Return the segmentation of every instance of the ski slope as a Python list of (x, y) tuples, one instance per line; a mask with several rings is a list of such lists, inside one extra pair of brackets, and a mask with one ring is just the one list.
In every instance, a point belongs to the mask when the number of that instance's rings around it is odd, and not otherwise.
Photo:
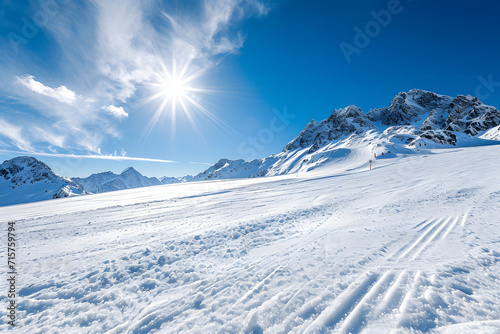
[[(426, 154), (376, 160), (371, 171), (367, 165), (371, 155), (361, 150), (344, 150), (329, 164), (323, 164), (312, 171), (273, 177), (175, 184), (54, 200), (0, 208), (0, 216), (3, 221), (15, 220), (18, 234), (18, 254), (19, 324), (13, 332), (30, 333), (389, 333), (437, 332), (442, 333), (498, 333), (500, 329), (500, 233), (498, 215), (500, 204), (500, 146), (433, 150)], [(0, 331), (7, 331), (6, 310), (1, 307)], [(6, 282), (2, 279), (0, 289), (6, 291)], [(0, 302), (5, 305), (6, 297), (2, 294)], [(0, 262), (7, 263), (2, 251)]]

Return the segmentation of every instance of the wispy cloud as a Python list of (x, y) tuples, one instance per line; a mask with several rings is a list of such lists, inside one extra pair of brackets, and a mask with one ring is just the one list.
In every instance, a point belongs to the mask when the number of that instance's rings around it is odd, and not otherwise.
[(205, 165), (209, 166), (213, 166), (213, 164), (201, 162), (189, 162), (190, 164)]
[[(208, 0), (200, 2), (199, 11), (185, 12), (173, 8), (165, 10), (157, 1), (114, 0), (96, 3), (96, 44), (94, 57), (98, 70), (109, 80), (108, 85), (104, 91), (109, 92), (114, 100), (124, 102), (133, 95), (139, 84), (152, 80), (161, 69), (162, 63), (168, 63), (172, 66), (175, 61), (180, 68), (190, 63), (192, 72), (198, 72), (217, 63), (218, 57), (237, 52), (244, 46), (244, 35), (234, 27), (247, 17), (266, 15), (269, 10), (262, 2), (255, 0)], [(158, 13), (162, 13), (158, 18)]]
[(46, 142), (52, 146), (60, 147), (60, 148), (64, 147), (64, 143), (66, 139), (65, 136), (51, 129), (44, 126), (40, 126), (34, 125), (33, 128), (33, 133), (36, 134), (37, 139), (40, 141)]
[(123, 108), (124, 107), (117, 107), (113, 105), (108, 105), (110, 106), (103, 107), (102, 109), (111, 115), (119, 119), (128, 117), (128, 112), (127, 114)]
[(9, 139), (13, 145), (19, 149), (23, 150), (28, 151), (33, 149), (30, 142), (26, 139), (22, 132), (22, 128), (20, 126), (14, 125), (4, 120), (0, 119), (0, 135), (1, 135)]
[(202, 14), (198, 17), (186, 16), (162, 11), (170, 24), (173, 32), (172, 39), (173, 52), (186, 57), (200, 60), (203, 64), (209, 64), (214, 61), (214, 57), (226, 54), (236, 53), (244, 46), (244, 38), (241, 32), (230, 28), (235, 26), (241, 21), (246, 18), (254, 15), (259, 16), (266, 15), (270, 9), (261, 2), (256, 0), (208, 0), (203, 2)]
[(16, 76), (16, 81), (36, 93), (53, 98), (60, 102), (71, 104), (75, 101), (76, 97), (76, 93), (68, 89), (64, 86), (60, 86), (56, 88), (52, 88), (46, 86), (40, 82), (36, 81), (34, 76), (30, 75), (25, 75), (21, 76)]
[[(163, 65), (182, 67), (189, 64), (192, 72), (184, 75), (201, 74), (218, 63), (225, 55), (239, 52), (245, 41), (245, 34), (238, 29), (238, 24), (247, 17), (266, 15), (269, 9), (261, 0), (209, 0), (197, 2), (198, 8), (179, 6), (179, 10), (170, 2), (160, 2), (152, 0), (119, 0), (97, 1), (85, 2), (65, 2), (65, 6), (60, 6), (57, 16), (41, 28), (54, 44), (55, 56), (61, 60), (46, 68), (36, 62), (38, 54), (31, 58), (27, 49), (17, 57), (10, 57), (2, 69), (18, 84), (0, 82), (0, 93), (16, 97), (27, 111), (19, 118), (16, 109), (7, 118), (10, 123), (1, 123), (0, 136), (17, 148), (29, 152), (51, 151), (72, 152), (81, 156), (103, 156), (100, 152), (113, 152), (123, 126), (127, 121), (128, 115), (134, 113), (134, 94), (156, 78)], [(26, 88), (19, 90), (19, 84)]]

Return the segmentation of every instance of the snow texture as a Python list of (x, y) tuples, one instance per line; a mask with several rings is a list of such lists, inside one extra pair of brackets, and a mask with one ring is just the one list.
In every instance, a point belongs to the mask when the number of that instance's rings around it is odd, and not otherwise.
[[(498, 228), (500, 145), (423, 149), (417, 154), (401, 145), (395, 147), (409, 152), (381, 152), (382, 147), (367, 143), (381, 135), (369, 130), (363, 137), (350, 136), (326, 149), (331, 163), (324, 163), (309, 171), (272, 177), (183, 183), (72, 197), (0, 208), (2, 222), (15, 220), (18, 243), (18, 325), (11, 333), (397, 333), (498, 333), (500, 329), (500, 232)], [(415, 136), (410, 128), (386, 129), (383, 140), (405, 141)], [(0, 308), (0, 331), (7, 332), (6, 308)], [(7, 291), (7, 280), (1, 280), (0, 290)], [(6, 262), (6, 252), (0, 252), (0, 261)], [(3, 293), (0, 300), (5, 306), (6, 298)]]

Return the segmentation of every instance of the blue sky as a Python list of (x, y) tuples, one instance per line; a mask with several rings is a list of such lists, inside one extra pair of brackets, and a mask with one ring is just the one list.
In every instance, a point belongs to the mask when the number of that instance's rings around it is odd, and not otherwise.
[(325, 119), (335, 109), (354, 104), (366, 112), (371, 108), (386, 106), (398, 92), (418, 88), (449, 95), (466, 94), (476, 95), (487, 104), (500, 107), (500, 38), (499, 5), (494, 1), (394, 1), (286, 1), (233, 0), (215, 1), (83, 1), (51, 0), (29, 1), (3, 0), (0, 11), (0, 161), (20, 155), (35, 155), (63, 176), (87, 176), (92, 173), (109, 170), (119, 172), (131, 165), (148, 176), (179, 176), (198, 173), (221, 158), (238, 159), (261, 158), (278, 152), (312, 119)]

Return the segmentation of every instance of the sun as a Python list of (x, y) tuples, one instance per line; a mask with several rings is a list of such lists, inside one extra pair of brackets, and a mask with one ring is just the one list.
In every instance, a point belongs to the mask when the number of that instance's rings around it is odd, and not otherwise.
[(206, 117), (213, 122), (224, 128), (233, 130), (229, 126), (214, 115), (203, 106), (203, 95), (218, 93), (213, 89), (209, 89), (196, 85), (197, 80), (205, 74), (208, 69), (193, 69), (190, 61), (185, 62), (182, 66), (177, 66), (177, 61), (173, 60), (169, 69), (163, 61), (159, 61), (159, 70), (153, 74), (151, 82), (148, 84), (151, 89), (151, 93), (144, 102), (146, 103), (154, 100), (161, 101), (151, 119), (150, 123), (146, 136), (150, 133), (152, 129), (156, 126), (161, 118), (170, 117), (171, 132), (173, 138), (177, 125), (177, 115), (179, 112), (182, 117), (188, 121), (192, 128), (200, 137), (204, 139), (197, 125), (203, 123), (196, 116), (202, 116)]
[(161, 85), (161, 89), (163, 94), (167, 97), (172, 99), (174, 103), (182, 99), (185, 99), (185, 95), (190, 91), (190, 86), (186, 85), (183, 79), (178, 77), (174, 74), (171, 76), (167, 76), (164, 81)]

